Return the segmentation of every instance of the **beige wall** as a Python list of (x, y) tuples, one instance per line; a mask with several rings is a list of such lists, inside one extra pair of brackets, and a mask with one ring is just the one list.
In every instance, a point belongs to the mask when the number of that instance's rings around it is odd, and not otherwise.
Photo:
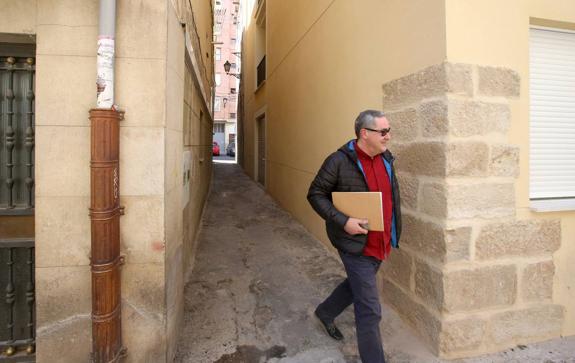
[(575, 334), (575, 291), (572, 287), (575, 283), (575, 266), (571, 261), (575, 255), (575, 211), (536, 213), (529, 208), (529, 34), (530, 17), (550, 21), (547, 25), (553, 26), (553, 22), (566, 22), (557, 26), (574, 29), (575, 25), (575, 7), (572, 0), (557, 0), (552, 2), (540, 0), (516, 0), (503, 2), (494, 0), (478, 2), (470, 2), (454, 0), (446, 0), (447, 34), (447, 59), (452, 62), (459, 62), (508, 67), (518, 72), (521, 79), (521, 97), (511, 102), (512, 119), (508, 141), (520, 147), (520, 173), (516, 183), (517, 219), (561, 219), (562, 241), (560, 249), (554, 254), (555, 271), (553, 301), (565, 307), (565, 321), (563, 329), (563, 335), (571, 335)]
[[(89, 257), (90, 249), (90, 224), (87, 212), (89, 204), (89, 156), (90, 134), (88, 110), (95, 106), (95, 46), (97, 34), (98, 1), (90, 1), (79, 8), (64, 2), (37, 2), (36, 165), (36, 278), (38, 347), (37, 358), (39, 362), (54, 361), (56, 356), (63, 361), (84, 361), (91, 349), (91, 302)], [(126, 214), (121, 219), (121, 244), (127, 260), (122, 269), (122, 310), (124, 343), (130, 350), (129, 361), (141, 361), (146, 357), (157, 359), (165, 356), (165, 340), (156, 338), (165, 332), (164, 265), (164, 171), (164, 153), (165, 119), (164, 111), (166, 27), (166, 4), (158, 3), (141, 7), (136, 2), (126, 1), (118, 5), (116, 76), (116, 102), (127, 112), (120, 126), (121, 204), (125, 206)], [(158, 30), (145, 41), (140, 35), (151, 23)], [(53, 173), (59, 165), (66, 165), (65, 172)], [(137, 345), (147, 349), (134, 349)]]
[[(211, 127), (210, 99), (213, 76), (211, 42), (212, 13), (210, 0), (194, 0), (194, 18), (197, 23), (193, 23), (188, 1), (127, 1), (117, 2), (115, 101), (125, 112), (125, 118), (120, 124), (120, 183), (121, 205), (125, 206), (125, 215), (121, 217), (121, 250), (126, 256), (126, 263), (122, 268), (122, 308), (123, 342), (128, 349), (128, 362), (159, 362), (172, 360), (182, 319), (184, 274), (193, 261), (193, 243), (211, 176)], [(87, 361), (91, 346), (90, 220), (88, 214), (90, 199), (90, 126), (88, 111), (96, 102), (96, 45), (98, 26), (98, 0), (89, 0), (78, 7), (74, 1), (22, 1), (5, 4), (0, 15), (0, 33), (36, 33), (37, 44), (36, 71), (36, 266), (37, 362), (76, 362)], [(195, 173), (192, 179), (189, 205), (182, 206), (182, 155), (185, 148), (194, 150)], [(195, 81), (185, 66), (186, 43), (181, 22), (185, 23), (192, 36), (200, 35), (201, 52), (198, 46), (188, 53), (197, 55), (200, 79)], [(198, 88), (201, 83), (204, 87), (205, 100)], [(194, 95), (194, 101), (184, 99), (186, 95)], [(190, 104), (195, 117), (186, 119), (190, 114)], [(198, 117), (202, 109), (203, 121)]]
[[(312, 2), (301, 0), (289, 2), (267, 0), (267, 79), (265, 85), (255, 92), (256, 58), (254, 54), (256, 25), (252, 9), (247, 9), (252, 19), (244, 34), (243, 69), (245, 99), (244, 148), (244, 167), (249, 176), (254, 176), (254, 151), (255, 113), (267, 104), (268, 189), (275, 198), (318, 236), (326, 241), (323, 225), (309, 206), (305, 198), (308, 186), (324, 158), (347, 140), (353, 137), (353, 121), (359, 111), (368, 108), (381, 108), (381, 85), (387, 81), (443, 61), (445, 52), (444, 16), (443, 1), (386, 2), (368, 1), (360, 7), (351, 2), (322, 0)], [(397, 13), (406, 14), (397, 18)]]

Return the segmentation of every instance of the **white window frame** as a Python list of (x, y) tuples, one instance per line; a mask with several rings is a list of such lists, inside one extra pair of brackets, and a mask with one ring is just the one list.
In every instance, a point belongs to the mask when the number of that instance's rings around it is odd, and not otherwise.
[[(533, 193), (531, 188), (533, 173), (533, 169), (531, 166), (530, 185), (530, 209), (537, 212), (568, 211), (575, 210), (575, 197), (571, 195), (548, 197), (539, 197)], [(565, 33), (575, 34), (575, 31), (566, 29), (537, 26), (532, 25), (530, 28), (530, 34), (532, 29)], [(530, 92), (533, 87), (533, 83), (531, 66), (532, 60), (532, 55), (530, 49)], [(531, 92), (530, 97), (531, 110), (530, 111), (530, 118), (533, 116), (531, 113), (534, 107), (533, 96)], [(533, 135), (533, 130), (530, 126), (530, 142), (531, 142)], [(531, 148), (530, 157), (531, 157), (535, 154), (532, 144)], [(575, 106), (575, 96), (572, 101), (569, 99), (568, 103), (573, 102)], [(575, 125), (569, 125), (568, 128), (572, 127), (575, 131)], [(534, 121), (530, 120), (530, 124), (531, 126)], [(573, 123), (575, 123), (575, 115), (573, 118)], [(530, 41), (530, 48), (531, 46), (531, 39)]]

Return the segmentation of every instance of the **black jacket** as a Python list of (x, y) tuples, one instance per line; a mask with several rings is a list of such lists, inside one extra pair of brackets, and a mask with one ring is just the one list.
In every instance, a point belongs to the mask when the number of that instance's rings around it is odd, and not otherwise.
[[(362, 171), (354, 148), (352, 140), (327, 157), (310, 186), (307, 198), (313, 208), (326, 222), (326, 228), (329, 239), (338, 250), (352, 254), (358, 255), (362, 253), (367, 241), (367, 234), (351, 235), (345, 232), (343, 228), (349, 217), (337, 210), (332, 203), (331, 193), (335, 191), (342, 192), (364, 192), (369, 191), (366, 180)], [(390, 151), (386, 150), (381, 156), (391, 165), (393, 210), (394, 215), (392, 221), (392, 246), (398, 248), (401, 231), (401, 215), (399, 187), (393, 165), (394, 159)]]

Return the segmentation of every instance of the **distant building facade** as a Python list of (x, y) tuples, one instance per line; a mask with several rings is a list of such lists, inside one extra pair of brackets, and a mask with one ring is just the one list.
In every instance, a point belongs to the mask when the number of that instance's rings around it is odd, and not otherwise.
[[(240, 75), (241, 64), (240, 41), (238, 37), (241, 18), (239, 0), (216, 0), (214, 7), (214, 50), (215, 72), (214, 121), (214, 140), (221, 147), (221, 152), (225, 153), (229, 144), (236, 141), (237, 129), (237, 110), (239, 87), (239, 79), (232, 74)], [(229, 75), (225, 72), (224, 65), (227, 61), (230, 65)]]

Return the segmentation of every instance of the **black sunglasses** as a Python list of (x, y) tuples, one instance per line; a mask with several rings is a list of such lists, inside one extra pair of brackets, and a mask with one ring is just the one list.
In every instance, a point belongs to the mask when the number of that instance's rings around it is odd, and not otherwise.
[(383, 137), (387, 135), (390, 131), (391, 128), (387, 128), (379, 130), (369, 128), (365, 127), (364, 129), (371, 131), (381, 133), (379, 134)]

